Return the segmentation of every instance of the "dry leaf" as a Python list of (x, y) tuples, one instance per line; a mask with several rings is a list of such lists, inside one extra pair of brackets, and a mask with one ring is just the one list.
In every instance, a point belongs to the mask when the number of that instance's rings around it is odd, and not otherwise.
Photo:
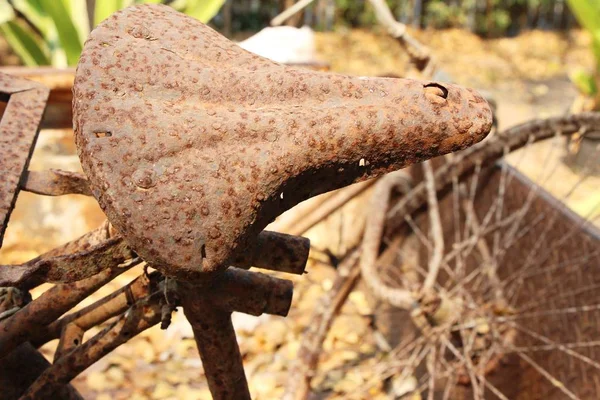
[(156, 400), (165, 399), (175, 394), (175, 392), (174, 388), (170, 385), (162, 381), (159, 381), (152, 393), (151, 397)]
[(90, 389), (100, 392), (106, 390), (107, 384), (107, 380), (105, 374), (102, 372), (92, 372), (87, 375), (86, 383)]

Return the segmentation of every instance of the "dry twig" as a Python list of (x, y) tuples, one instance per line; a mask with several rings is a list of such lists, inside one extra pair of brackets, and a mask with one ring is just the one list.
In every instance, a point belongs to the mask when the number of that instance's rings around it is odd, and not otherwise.
[[(338, 273), (331, 289), (321, 300), (313, 315), (311, 325), (305, 333), (298, 354), (297, 360), (290, 370), (290, 379), (287, 386), (285, 400), (299, 400), (307, 398), (310, 388), (310, 384), (317, 366), (321, 348), (333, 321), (360, 277), (363, 258), (358, 250), (353, 250), (342, 262), (338, 268)], [(382, 178), (377, 183), (373, 199), (383, 198), (388, 200), (392, 190), (399, 186), (402, 192), (408, 190), (410, 179), (404, 171), (397, 171)], [(380, 238), (376, 240), (377, 244), (372, 240), (377, 236), (375, 232), (369, 239), (363, 239), (362, 251), (372, 251), (366, 259), (367, 261), (374, 257), (373, 265), (377, 259), (379, 251)], [(379, 204), (374, 200), (369, 208), (366, 229), (378, 225), (373, 219), (380, 213), (384, 221), (387, 207), (379, 211)], [(387, 194), (382, 195), (381, 191), (387, 191)], [(386, 257), (388, 253), (384, 253), (381, 258)]]
[(290, 7), (286, 9), (281, 13), (275, 17), (270, 22), (271, 26), (279, 26), (294, 15), (312, 3), (315, 0), (300, 0)]
[(393, 38), (397, 39), (409, 55), (411, 59), (419, 71), (427, 76), (432, 76), (434, 67), (430, 50), (410, 35), (408, 33), (405, 25), (395, 20), (389, 8), (384, 0), (369, 0), (375, 11), (376, 16), (379, 22), (386, 28), (388, 32)]

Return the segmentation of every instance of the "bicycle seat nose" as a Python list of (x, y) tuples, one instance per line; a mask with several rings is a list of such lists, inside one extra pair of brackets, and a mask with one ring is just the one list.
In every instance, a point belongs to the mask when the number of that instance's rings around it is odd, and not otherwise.
[(73, 104), (75, 137), (81, 161), (94, 193), (107, 216), (138, 254), (168, 275), (184, 278), (202, 272), (213, 272), (226, 268), (234, 257), (244, 251), (263, 228), (278, 215), (306, 198), (465, 147), (484, 139), (492, 125), (492, 114), (486, 101), (474, 91), (453, 85), (399, 79), (352, 77), (288, 67), (251, 54), (194, 19), (161, 5), (142, 5), (119, 11), (99, 25), (87, 40), (76, 73)]

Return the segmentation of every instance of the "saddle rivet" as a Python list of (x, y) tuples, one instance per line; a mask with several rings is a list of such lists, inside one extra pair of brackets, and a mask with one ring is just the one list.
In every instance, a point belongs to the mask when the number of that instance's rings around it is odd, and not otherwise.
[(137, 169), (132, 175), (132, 179), (135, 185), (140, 188), (144, 189), (148, 189), (156, 185), (156, 179), (155, 174), (153, 170), (145, 169)]

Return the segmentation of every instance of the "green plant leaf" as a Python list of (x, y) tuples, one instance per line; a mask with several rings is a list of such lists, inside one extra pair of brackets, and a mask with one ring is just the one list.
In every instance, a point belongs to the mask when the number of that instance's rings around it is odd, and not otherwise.
[(204, 23), (208, 23), (218, 12), (225, 2), (227, 0), (188, 0), (185, 2), (185, 6), (182, 11), (183, 12), (188, 15), (199, 20)]
[(102, 0), (100, 1), (96, 1), (94, 16), (94, 26), (98, 25), (102, 21), (107, 18), (115, 12), (133, 3), (133, 1), (123, 0)]
[(4, 23), (0, 25), (0, 30), (15, 53), (21, 58), (25, 65), (29, 66), (50, 65), (50, 60), (43, 48), (43, 42), (29, 26), (17, 20), (13, 20)]
[(600, 2), (597, 0), (567, 0), (570, 8), (582, 27), (589, 31), (592, 37), (592, 48), (596, 62), (595, 68), (593, 76), (588, 79), (582, 75), (576, 76), (572, 79), (581, 91), (588, 94), (587, 91), (592, 90), (594, 91), (588, 95), (595, 97), (595, 103), (593, 107), (596, 110), (600, 109), (600, 94), (598, 91), (600, 84)]
[(567, 0), (570, 8), (581, 25), (592, 34), (596, 46), (600, 45), (600, 3), (596, 0)]
[(72, 20), (79, 35), (79, 40), (82, 45), (88, 37), (90, 31), (88, 10), (87, 5), (85, 0), (66, 0), (66, 5)]
[(65, 4), (65, 0), (39, 0), (42, 7), (52, 19), (56, 29), (60, 43), (66, 54), (68, 65), (76, 65), (82, 50), (82, 44), (80, 40), (78, 32), (70, 15)]
[(188, 1), (189, 0), (175, 0), (171, 2), (168, 5), (175, 9), (181, 12), (183, 12), (183, 11), (187, 5)]
[(7, 22), (15, 18), (15, 14), (13, 9), (7, 0), (0, 0), (0, 24)]
[(47, 41), (47, 37), (56, 37), (56, 31), (51, 18), (43, 9), (40, 3), (40, 0), (13, 0), (12, 3), (14, 8), (22, 14), (41, 34)]
[(593, 31), (600, 29), (600, 20), (597, 18), (600, 18), (600, 3), (595, 0), (567, 0), (570, 8), (584, 28)]
[(21, 13), (27, 20), (31, 24), (39, 31), (46, 46), (49, 50), (50, 54), (50, 64), (58, 67), (63, 67), (67, 66), (66, 53), (62, 50), (56, 27), (50, 15), (44, 10), (40, 0), (13, 0), (12, 3), (15, 9)]
[(578, 69), (570, 74), (569, 76), (571, 80), (577, 87), (582, 93), (588, 96), (594, 96), (598, 93), (598, 89), (593, 75), (590, 74), (584, 70)]

